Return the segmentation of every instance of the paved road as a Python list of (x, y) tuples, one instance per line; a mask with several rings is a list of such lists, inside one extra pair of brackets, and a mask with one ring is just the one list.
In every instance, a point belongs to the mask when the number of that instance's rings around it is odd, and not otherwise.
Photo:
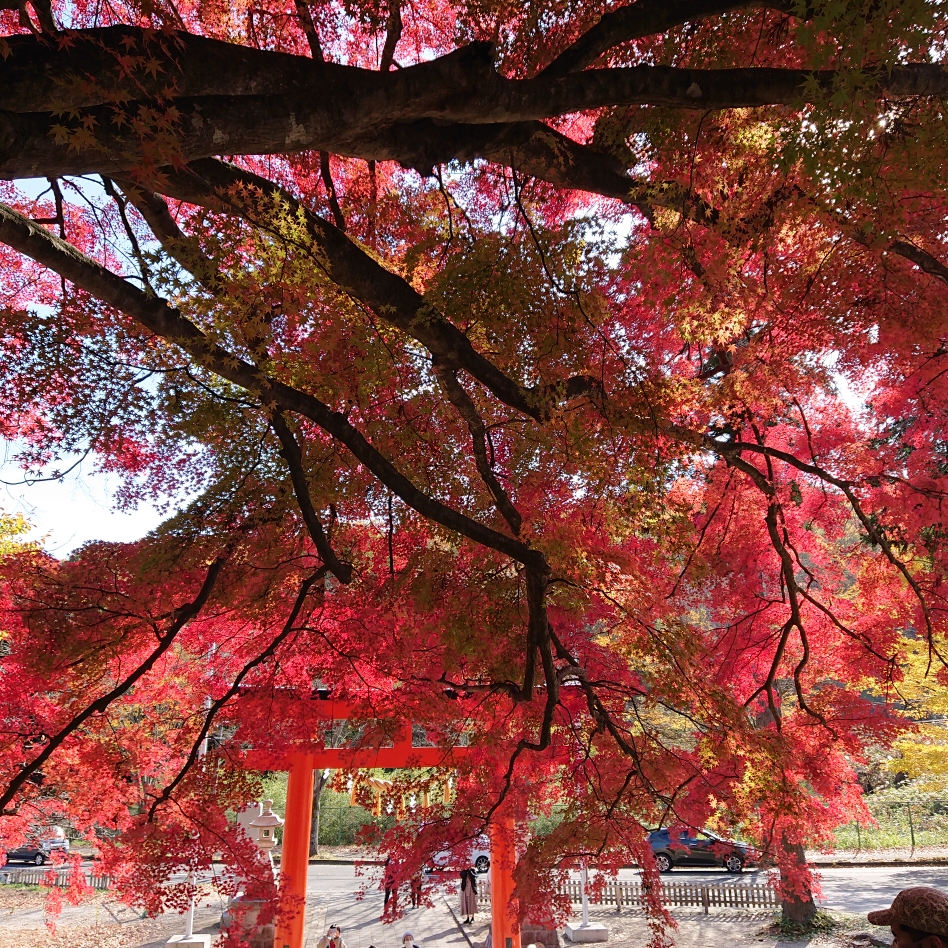
[[(931, 885), (948, 891), (948, 867), (868, 867), (864, 868), (824, 869), (821, 874), (822, 902), (827, 908), (858, 914), (863, 914), (874, 909), (888, 907), (895, 895), (903, 888), (916, 885)], [(349, 892), (354, 893), (361, 888), (372, 885), (367, 876), (356, 877), (354, 867), (349, 865), (310, 866), (308, 881), (309, 893), (341, 894)], [(739, 879), (724, 872), (696, 869), (676, 869), (667, 878), (712, 883), (732, 883)], [(766, 882), (767, 872), (759, 871), (745, 871), (739, 878), (742, 883)], [(619, 878), (635, 878), (638, 874), (637, 869), (620, 870)]]
[[(858, 914), (888, 906), (900, 889), (915, 885), (930, 885), (948, 891), (948, 866), (942, 867), (890, 867), (826, 868), (820, 874), (823, 895), (821, 901), (827, 908)], [(355, 896), (363, 892), (370, 896), (376, 891), (381, 867), (365, 867), (358, 870), (353, 865), (311, 865), (308, 874), (308, 896)], [(724, 884), (736, 882), (738, 878), (718, 870), (688, 869), (678, 868), (666, 878), (674, 880)], [(747, 870), (738, 879), (743, 883), (766, 882), (767, 872), (759, 870)], [(637, 869), (620, 870), (619, 877), (632, 879), (638, 876)]]

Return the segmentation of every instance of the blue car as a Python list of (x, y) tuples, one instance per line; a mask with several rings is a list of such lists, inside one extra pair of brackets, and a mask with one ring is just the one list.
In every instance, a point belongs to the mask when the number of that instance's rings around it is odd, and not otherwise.
[(677, 828), (673, 833), (664, 828), (650, 833), (648, 838), (659, 872), (669, 872), (675, 867), (720, 867), (731, 873), (739, 873), (754, 861), (752, 849), (748, 844), (727, 840), (707, 831), (701, 831), (690, 828)]

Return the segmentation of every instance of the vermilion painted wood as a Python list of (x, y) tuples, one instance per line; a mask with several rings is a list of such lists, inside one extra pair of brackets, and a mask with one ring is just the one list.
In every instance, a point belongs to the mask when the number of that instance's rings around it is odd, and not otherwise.
[(513, 871), (516, 861), (514, 822), (513, 817), (503, 816), (491, 825), (490, 832), (491, 854), (491, 920), (492, 945), (496, 948), (521, 948), (520, 932), (514, 908), (510, 903), (514, 887)]
[(305, 905), (314, 783), (314, 764), (311, 755), (295, 754), (290, 759), (286, 811), (280, 871), (280, 886), (281, 904), (288, 907), (277, 920), (274, 948), (302, 948), (305, 922)]
[[(448, 748), (415, 748), (408, 744), (385, 748), (325, 749), (316, 751), (309, 755), (313, 761), (313, 768), (346, 769), (433, 767), (447, 764), (466, 753), (468, 749), (464, 747)], [(247, 757), (247, 768), (254, 770), (281, 770), (287, 768), (289, 756), (263, 751), (253, 751)]]
[[(440, 766), (467, 752), (467, 747), (417, 748), (412, 746), (412, 731), (409, 725), (400, 729), (391, 747), (324, 748), (310, 753), (254, 751), (247, 756), (247, 767), (261, 770), (288, 769), (289, 773), (280, 876), (281, 902), (292, 907), (278, 920), (274, 948), (303, 948), (308, 861), (313, 805), (314, 769), (330, 769)], [(315, 705), (315, 717), (324, 720), (339, 720), (379, 718), (372, 708), (362, 703), (345, 701), (325, 701)], [(512, 890), (512, 877), (508, 883)]]

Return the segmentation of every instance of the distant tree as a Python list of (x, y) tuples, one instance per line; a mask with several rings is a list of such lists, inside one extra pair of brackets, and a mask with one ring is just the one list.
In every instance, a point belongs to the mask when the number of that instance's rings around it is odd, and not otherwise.
[(948, 683), (939, 664), (932, 662), (927, 642), (921, 638), (914, 638), (906, 644), (901, 678), (893, 687), (904, 708), (903, 714), (917, 723), (914, 730), (901, 736), (893, 744), (894, 756), (890, 755), (886, 763), (889, 773), (914, 780), (916, 788), (921, 793), (948, 792)]
[(313, 811), (310, 835), (310, 856), (319, 855), (320, 835), (321, 800), (323, 791), (329, 782), (332, 772), (321, 768), (315, 773), (313, 795)]

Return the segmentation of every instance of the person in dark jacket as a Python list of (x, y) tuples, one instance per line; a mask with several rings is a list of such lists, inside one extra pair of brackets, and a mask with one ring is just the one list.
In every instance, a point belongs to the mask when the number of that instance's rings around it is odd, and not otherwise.
[(391, 862), (391, 857), (386, 859), (384, 871), (384, 897), (383, 914), (387, 911), (390, 900), (392, 901), (393, 912), (397, 911), (398, 887), (395, 876), (395, 867)]
[(476, 869), (468, 868), (461, 871), (460, 875), (461, 879), (460, 887), (461, 913), (463, 917), (463, 924), (473, 924), (474, 916), (477, 911), (477, 892)]

